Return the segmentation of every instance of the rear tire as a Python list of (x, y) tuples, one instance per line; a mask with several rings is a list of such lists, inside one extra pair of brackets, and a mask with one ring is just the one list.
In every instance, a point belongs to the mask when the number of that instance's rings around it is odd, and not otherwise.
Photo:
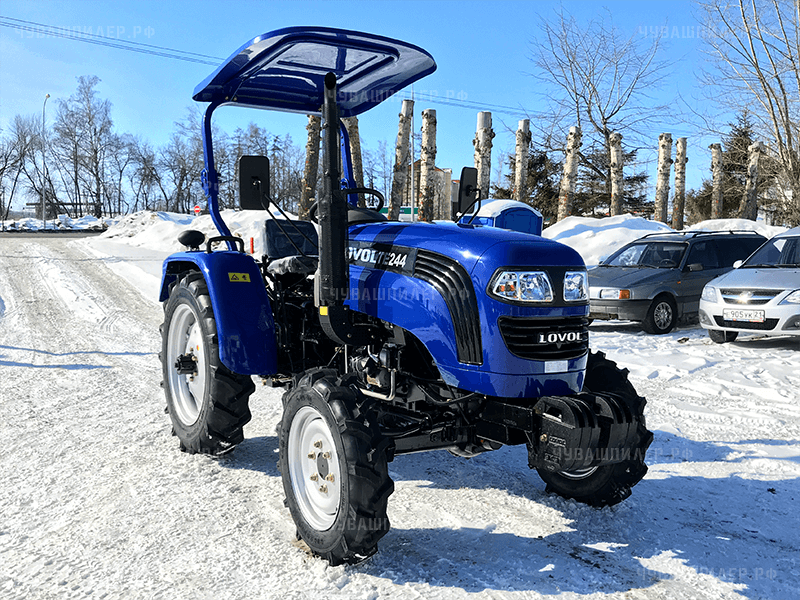
[(642, 327), (647, 333), (652, 334), (660, 335), (669, 333), (677, 323), (677, 309), (675, 301), (671, 296), (666, 295), (662, 295), (655, 298), (652, 303), (642, 324)]
[(708, 329), (708, 333), (711, 340), (716, 343), (719, 344), (735, 341), (739, 333), (735, 331), (724, 331), (718, 330)]
[(643, 411), (646, 404), (646, 399), (638, 395), (629, 380), (627, 370), (622, 370), (612, 361), (606, 358), (602, 352), (589, 353), (584, 391), (599, 393), (612, 393), (623, 400), (630, 409), (636, 421), (636, 434), (631, 449), (631, 458), (623, 462), (570, 472), (551, 472), (544, 469), (537, 469), (540, 476), (547, 484), (546, 491), (596, 507), (611, 506), (617, 504), (631, 495), (631, 489), (647, 474), (647, 467), (644, 461), (647, 450), (653, 439), (653, 435), (646, 427)]
[(162, 351), (160, 355), (162, 362), (163, 383), (167, 402), (167, 410), (172, 422), (174, 434), (179, 438), (181, 450), (193, 454), (197, 453), (220, 455), (230, 451), (244, 439), (243, 427), (252, 417), (247, 403), (255, 387), (250, 377), (232, 372), (220, 362), (216, 322), (205, 281), (200, 273), (194, 272), (181, 278), (171, 289), (169, 298), (164, 304), (165, 318), (162, 328)]
[(387, 511), (388, 498), (395, 488), (387, 471), (391, 453), (391, 440), (380, 433), (373, 401), (364, 398), (331, 369), (314, 369), (306, 373), (292, 390), (284, 396), (284, 412), (279, 431), (280, 456), (279, 461), (287, 505), (296, 524), (298, 535), (315, 555), (323, 557), (332, 565), (358, 563), (376, 552), (378, 542), (390, 529)]

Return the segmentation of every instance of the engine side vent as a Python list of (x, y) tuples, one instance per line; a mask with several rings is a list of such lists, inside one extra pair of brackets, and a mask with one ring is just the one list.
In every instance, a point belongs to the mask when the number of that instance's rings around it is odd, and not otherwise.
[(413, 276), (430, 284), (441, 294), (449, 310), (453, 323), (456, 339), (457, 356), (459, 361), (466, 364), (478, 365), (482, 364), (482, 343), (477, 299), (472, 281), (463, 266), (456, 261), (443, 255), (426, 250), (419, 250), (416, 257)]
[(581, 317), (550, 319), (502, 316), (497, 321), (502, 336), (510, 352), (519, 357), (531, 360), (565, 360), (577, 358), (587, 353), (589, 348), (588, 319)]

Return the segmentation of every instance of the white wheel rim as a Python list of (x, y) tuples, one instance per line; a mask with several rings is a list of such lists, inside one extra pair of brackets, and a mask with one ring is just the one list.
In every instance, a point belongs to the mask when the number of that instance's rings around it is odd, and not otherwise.
[(560, 471), (558, 474), (567, 479), (574, 480), (578, 480), (586, 478), (594, 474), (598, 467), (597, 466), (593, 467), (571, 471)]
[[(169, 326), (167, 349), (168, 383), (172, 398), (176, 416), (184, 425), (189, 426), (194, 424), (199, 417), (206, 389), (206, 356), (202, 331), (194, 310), (188, 304), (179, 304), (174, 311)], [(178, 356), (193, 355), (196, 359), (196, 375), (180, 375), (175, 365)]]
[(342, 484), (338, 456), (330, 428), (317, 410), (307, 405), (299, 409), (293, 418), (289, 430), (287, 450), (291, 484), (294, 496), (306, 522), (318, 531), (325, 531), (332, 526), (338, 513), (341, 493), (340, 489)]

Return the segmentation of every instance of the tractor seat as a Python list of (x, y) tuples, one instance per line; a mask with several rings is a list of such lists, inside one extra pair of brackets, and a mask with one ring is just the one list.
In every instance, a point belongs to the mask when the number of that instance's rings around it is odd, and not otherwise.
[(350, 206), (348, 208), (348, 225), (387, 221), (387, 217), (379, 212), (373, 209)]
[(307, 221), (291, 220), (269, 219), (265, 221), (267, 261), (267, 271), (274, 275), (283, 275), (289, 273), (301, 275), (307, 275), (313, 273), (317, 270), (318, 258), (318, 233), (313, 223)]

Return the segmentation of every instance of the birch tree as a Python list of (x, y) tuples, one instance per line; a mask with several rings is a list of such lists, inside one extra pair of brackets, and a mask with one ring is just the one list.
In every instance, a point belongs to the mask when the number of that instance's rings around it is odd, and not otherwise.
[(306, 127), (308, 133), (306, 147), (306, 157), (299, 209), (298, 213), (301, 220), (308, 220), (308, 213), (315, 195), (316, 186), (318, 178), (319, 156), (321, 136), (321, 117), (317, 115), (308, 115), (308, 123)]
[(715, 60), (716, 70), (707, 73), (705, 84), (712, 87), (715, 100), (731, 107), (751, 106), (759, 107), (751, 112), (758, 133), (766, 138), (780, 168), (779, 187), (783, 194), (783, 201), (779, 209), (779, 218), (792, 225), (800, 224), (800, 136), (797, 132), (798, 113), (800, 108), (800, 6), (797, 1), (773, 0), (714, 0), (700, 4), (703, 17), (707, 25), (705, 39), (709, 53)]
[(401, 111), (399, 115), (398, 134), (395, 149), (395, 157), (389, 209), (389, 220), (398, 220), (400, 213), (408, 178), (409, 152), (409, 141), (414, 104), (414, 100), (403, 100)]
[(670, 133), (663, 133), (659, 135), (659, 148), (658, 161), (657, 182), (655, 199), (654, 220), (666, 223), (667, 221), (669, 186), (669, 181), (672, 162), (671, 155), (672, 141), (672, 137)]
[(660, 116), (669, 112), (668, 107), (654, 104), (650, 95), (667, 71), (669, 63), (659, 60), (660, 38), (656, 37), (648, 42), (635, 32), (628, 35), (615, 27), (609, 12), (586, 22), (579, 22), (562, 7), (551, 19), (540, 18), (539, 26), (541, 34), (532, 47), (533, 74), (539, 81), (546, 108), (532, 120), (545, 151), (566, 151), (566, 131), (575, 124), (581, 129), (586, 147), (601, 146), (606, 154), (602, 163), (593, 161), (588, 155), (579, 154), (581, 167), (592, 170), (605, 179), (607, 197), (612, 197), (611, 152), (611, 136), (614, 131), (622, 133), (633, 147), (650, 145), (647, 135), (659, 121)]
[(436, 190), (435, 173), (436, 141), (436, 111), (432, 109), (427, 109), (422, 112), (422, 147), (420, 165), (420, 201), (419, 217), (421, 221), (432, 222), (434, 217), (434, 198)]
[(675, 177), (675, 192), (672, 223), (672, 228), (676, 230), (682, 230), (684, 226), (685, 198), (686, 164), (688, 162), (687, 155), (687, 137), (679, 137), (676, 142)]

